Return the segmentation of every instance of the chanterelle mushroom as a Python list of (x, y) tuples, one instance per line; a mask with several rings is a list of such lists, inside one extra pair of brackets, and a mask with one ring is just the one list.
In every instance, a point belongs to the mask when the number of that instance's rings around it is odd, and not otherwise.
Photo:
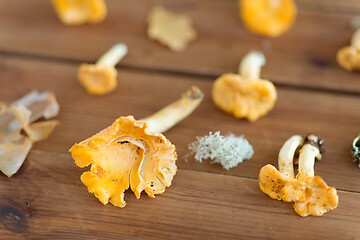
[(355, 18), (353, 22), (353, 27), (357, 28), (357, 29), (353, 35), (349, 46), (342, 47), (342, 48), (338, 50), (337, 55), (337, 61), (340, 66), (344, 69), (348, 71), (354, 71), (352, 70), (360, 71), (360, 18)]
[[(330, 187), (318, 176), (314, 176), (314, 165), (315, 159), (321, 157), (321, 150), (322, 140), (313, 135), (309, 135), (300, 151), (299, 162), (299, 172), (296, 178), (288, 177), (284, 180), (284, 175), (270, 165), (267, 165), (262, 168), (259, 175), (259, 182), (261, 190), (273, 198), (276, 198), (271, 195), (275, 191), (267, 191), (269, 187), (265, 188), (261, 186), (267, 186), (274, 187), (277, 193), (276, 197), (287, 202), (294, 202), (294, 208), (297, 214), (304, 217), (310, 215), (320, 216), (327, 212), (336, 208), (338, 204), (338, 196), (335, 188)], [(271, 176), (276, 176), (272, 178)]]
[(313, 135), (309, 135), (303, 147), (300, 151), (299, 162), (299, 172), (296, 178), (297, 181), (288, 182), (283, 189), (284, 196), (283, 201), (290, 201), (294, 202), (294, 209), (299, 215), (304, 217), (310, 215), (320, 216), (327, 212), (336, 208), (338, 204), (338, 197), (336, 189), (327, 185), (319, 176), (314, 176), (314, 167), (315, 159), (321, 158), (321, 150), (322, 140)]
[(286, 141), (280, 150), (278, 160), (279, 171), (272, 165), (268, 164), (261, 169), (259, 175), (259, 184), (260, 188), (264, 193), (268, 194), (271, 198), (281, 200), (282, 196), (283, 196), (282, 189), (285, 185), (290, 179), (294, 179), (293, 160), (296, 150), (302, 145), (304, 141), (302, 137), (298, 135), (294, 135)]
[(165, 131), (180, 121), (191, 113), (202, 100), (203, 96), (202, 92), (196, 87), (192, 87), (181, 99), (159, 111), (159, 112), (143, 120), (136, 121), (132, 116), (118, 118), (111, 126), (78, 144), (75, 144), (70, 150), (74, 159), (76, 164), (80, 167), (91, 165), (90, 171), (84, 172), (81, 177), (81, 181), (88, 187), (88, 191), (92, 193), (105, 205), (109, 202), (118, 207), (124, 207), (126, 204), (124, 198), (124, 191), (130, 187), (138, 199), (143, 189), (151, 198), (158, 194), (164, 192), (166, 187), (170, 186), (177, 169), (175, 162), (177, 157), (175, 150), (175, 146), (159, 132)]
[(259, 52), (252, 51), (244, 57), (239, 66), (239, 74), (225, 74), (219, 77), (213, 84), (212, 95), (215, 105), (224, 111), (233, 115), (238, 118), (246, 118), (250, 121), (255, 121), (269, 112), (273, 107), (277, 99), (277, 94), (275, 86), (268, 80), (260, 79), (260, 72), (261, 68), (265, 63), (265, 58), (263, 54)]
[(107, 12), (106, 3), (102, 0), (52, 0), (53, 4), (58, 16), (63, 23), (67, 25), (80, 25), (86, 23), (96, 23), (100, 22), (106, 18)]
[(295, 20), (297, 9), (296, 11), (296, 6), (293, 0), (239, 0), (240, 12), (240, 16), (241, 16), (245, 26), (251, 31), (257, 34), (264, 35), (270, 37), (277, 37), (287, 31), (293, 24)]
[(108, 93), (112, 91), (116, 88), (117, 84), (117, 71), (115, 65), (127, 54), (128, 50), (126, 45), (121, 43), (116, 44), (108, 51), (102, 56), (99, 59), (95, 64), (84, 64), (80, 65), (78, 72), (78, 78), (81, 85), (85, 88), (88, 93), (95, 95), (102, 95)]

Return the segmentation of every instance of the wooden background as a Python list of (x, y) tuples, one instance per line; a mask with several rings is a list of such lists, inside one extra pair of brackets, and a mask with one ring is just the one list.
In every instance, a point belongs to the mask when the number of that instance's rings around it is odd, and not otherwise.
[[(132, 1), (107, 0), (109, 12), (107, 19), (100, 24), (71, 27), (61, 25), (48, 0), (0, 0), (0, 101), (11, 102), (33, 89), (54, 91), (61, 106), (59, 118), (61, 123), (48, 140), (36, 144), (18, 173), (10, 179), (0, 173), (0, 239), (360, 239), (360, 170), (350, 157), (349, 150), (352, 140), (359, 132), (360, 74), (345, 72), (337, 66), (335, 59), (336, 51), (349, 43), (353, 31), (348, 21), (360, 13), (360, 2), (356, 0), (296, 0), (299, 10), (296, 23), (290, 31), (276, 39), (267, 39), (253, 35), (246, 31), (239, 20), (236, 0)], [(193, 84), (204, 90), (205, 100), (193, 114), (165, 134), (176, 146), (179, 158), (177, 162), (179, 170), (170, 189), (153, 199), (143, 195), (138, 201), (129, 190), (125, 196), (128, 205), (122, 209), (109, 205), (103, 206), (78, 179), (84, 170), (75, 166), (68, 150), (75, 142), (79, 142), (111, 124), (117, 117), (130, 114), (138, 118), (147, 116), (176, 99)], [(278, 152), (284, 141), (294, 134), (306, 134), (312, 132), (324, 138), (327, 151), (322, 160), (316, 163), (315, 171), (330, 185), (337, 188), (340, 199), (338, 208), (320, 217), (298, 217), (291, 204), (273, 200), (259, 190), (257, 176), (260, 168), (269, 162), (276, 166)], [(222, 73), (235, 72), (242, 55), (253, 49), (264, 51), (267, 61), (262, 76), (273, 81), (278, 89), (279, 99), (273, 111), (254, 123), (236, 119), (218, 110), (212, 103), (211, 94), (212, 83)], [(222, 169), (220, 165), (210, 165), (207, 161), (201, 164), (190, 157), (186, 163), (184, 156), (189, 153), (187, 147), (195, 138), (218, 130), (225, 134), (244, 135), (254, 147), (255, 153), (253, 158), (228, 171)], [(150, 7), (159, 3), (173, 11), (185, 13), (194, 19), (199, 37), (182, 53), (174, 53), (146, 37), (146, 16)], [(79, 64), (83, 62), (93, 62), (116, 41), (128, 44), (129, 53), (118, 66), (120, 86), (109, 95), (97, 97), (87, 95), (77, 81), (76, 75)]]

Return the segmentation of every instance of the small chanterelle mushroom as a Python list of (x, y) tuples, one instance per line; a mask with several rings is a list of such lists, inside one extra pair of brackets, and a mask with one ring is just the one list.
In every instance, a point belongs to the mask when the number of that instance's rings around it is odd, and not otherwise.
[(239, 0), (240, 11), (240, 15), (243, 21), (245, 26), (251, 31), (257, 34), (264, 35), (270, 37), (277, 37), (287, 31), (293, 24), (295, 20), (297, 9), (296, 11), (296, 6), (293, 0)]
[(181, 99), (171, 104), (148, 118), (136, 121), (132, 116), (122, 117), (118, 118), (112, 125), (91, 137), (73, 146), (70, 150), (77, 166), (84, 167), (91, 164), (90, 171), (84, 172), (81, 177), (81, 181), (87, 186), (89, 192), (93, 193), (103, 204), (112, 203), (114, 206), (123, 207), (127, 204), (124, 199), (124, 191), (130, 187), (138, 199), (143, 190), (151, 197), (164, 192), (166, 187), (170, 186), (177, 169), (175, 162), (177, 158), (175, 147), (165, 136), (160, 133), (165, 131), (186, 117), (199, 105), (203, 98), (203, 94), (197, 87), (192, 87), (183, 95)]
[(360, 71), (360, 18), (358, 17), (356, 18), (355, 18), (352, 25), (357, 29), (353, 35), (351, 40), (351, 44), (348, 46), (342, 47), (337, 53), (337, 61), (340, 66), (344, 69), (348, 71)]
[[(265, 166), (260, 170), (259, 177), (259, 185), (261, 190), (272, 198), (294, 203), (295, 212), (299, 215), (304, 217), (309, 215), (320, 216), (327, 212), (336, 208), (338, 204), (338, 197), (336, 189), (327, 185), (319, 176), (314, 176), (314, 165), (315, 159), (320, 159), (322, 151), (322, 140), (313, 135), (309, 135), (304, 140), (301, 136), (295, 135), (286, 141), (280, 151), (278, 162), (280, 172), (273, 166), (269, 164)], [(293, 160), (295, 153), (298, 148), (300, 148), (299, 161), (299, 172), (295, 179), (293, 168)]]
[(121, 43), (116, 44), (108, 51), (102, 56), (99, 59), (95, 64), (84, 64), (80, 65), (78, 72), (78, 79), (81, 84), (86, 90), (89, 94), (98, 95), (102, 95), (108, 93), (112, 91), (116, 88), (117, 84), (117, 71), (115, 65), (127, 54), (128, 50), (126, 45)]
[(277, 99), (277, 92), (273, 83), (268, 80), (260, 79), (260, 74), (261, 68), (265, 63), (265, 57), (261, 52), (252, 51), (244, 57), (239, 66), (239, 74), (225, 74), (219, 77), (213, 84), (212, 95), (215, 105), (224, 111), (238, 118), (246, 118), (250, 121), (255, 121), (269, 112), (273, 107)]
[(60, 20), (66, 25), (80, 25), (86, 23), (96, 23), (100, 22), (104, 20), (107, 14), (107, 9), (106, 4), (104, 0), (52, 0), (53, 5)]

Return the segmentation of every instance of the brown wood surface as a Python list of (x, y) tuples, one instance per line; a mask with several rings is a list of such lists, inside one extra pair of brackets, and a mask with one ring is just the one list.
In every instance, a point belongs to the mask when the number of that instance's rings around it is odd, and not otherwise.
[[(349, 20), (357, 14), (353, 11), (323, 12), (316, 8), (312, 10), (307, 2), (305, 9), (300, 9), (295, 26), (290, 31), (279, 38), (273, 40), (260, 37), (250, 34), (244, 28), (238, 18), (237, 1), (189, 1), (178, 1), (172, 0), (162, 1), (166, 7), (175, 11), (186, 13), (193, 18), (198, 31), (199, 38), (183, 53), (175, 54), (157, 43), (150, 40), (146, 37), (146, 15), (151, 6), (159, 3), (159, 1), (151, 1), (135, 0), (129, 1), (109, 0), (109, 17), (101, 24), (78, 27), (68, 27), (60, 23), (54, 13), (50, 1), (38, 0), (18, 0), (10, 2), (6, 0), (0, 0), (0, 28), (3, 32), (0, 36), (0, 51), (10, 52), (83, 61), (94, 61), (115, 42), (124, 42), (129, 46), (130, 52), (120, 64), (133, 67), (190, 73), (215, 77), (223, 73), (237, 71), (237, 67), (240, 60), (250, 49), (258, 49), (263, 50), (267, 58), (267, 64), (264, 69), (263, 76), (283, 85), (339, 90), (355, 93), (360, 93), (360, 86), (358, 82), (358, 75), (346, 72), (338, 67), (335, 61), (336, 52), (341, 47), (348, 44), (353, 31), (349, 25)], [(317, 5), (327, 5), (319, 0)]]
[(7, 239), (23, 238), (34, 239), (243, 239), (282, 239), (286, 235), (294, 239), (333, 239), (334, 235), (341, 234), (342, 239), (352, 239), (360, 234), (359, 224), (360, 212), (352, 210), (360, 208), (360, 193), (338, 192), (341, 200), (337, 210), (320, 217), (302, 218), (296, 215), (291, 204), (273, 200), (260, 191), (257, 180), (180, 169), (171, 187), (163, 194), (152, 199), (144, 195), (138, 200), (130, 190), (124, 195), (128, 205), (122, 209), (109, 205), (103, 206), (89, 193), (79, 180), (82, 170), (75, 167), (69, 154), (57, 153), (33, 150), (19, 173), (11, 178), (0, 176), (2, 184), (0, 202), (1, 200), (0, 212), (11, 220), (11, 214), (21, 215), (17, 225), (2, 220), (1, 233)]
[[(10, 179), (0, 174), (0, 239), (360, 239), (360, 171), (350, 157), (349, 149), (352, 140), (359, 132), (360, 75), (341, 70), (336, 64), (334, 57), (338, 48), (348, 43), (352, 31), (347, 22), (360, 11), (359, 1), (298, 0), (299, 15), (295, 26), (286, 34), (275, 40), (264, 39), (250, 34), (244, 29), (237, 17), (237, 0), (161, 1), (166, 7), (192, 16), (200, 36), (184, 53), (174, 53), (147, 38), (145, 20), (148, 9), (160, 1), (130, 1), (108, 0), (109, 16), (102, 24), (77, 27), (64, 27), (56, 17), (48, 1), (0, 0), (0, 101), (11, 102), (33, 89), (54, 91), (62, 108), (57, 118), (61, 123), (47, 140), (36, 144), (19, 172)], [(108, 126), (119, 116), (130, 115), (140, 118), (147, 116), (180, 97), (181, 93), (194, 84), (204, 91), (205, 99), (193, 114), (165, 134), (177, 148), (179, 170), (171, 187), (153, 200), (144, 194), (138, 201), (130, 190), (126, 192), (127, 206), (122, 209), (110, 205), (104, 206), (81, 184), (79, 177), (84, 170), (76, 167), (68, 151), (71, 146)], [(278, 151), (285, 140), (296, 133), (304, 135), (312, 132), (324, 138), (326, 151), (322, 160), (316, 163), (315, 170), (329, 185), (337, 188), (340, 199), (338, 208), (320, 217), (302, 218), (296, 215), (291, 204), (273, 200), (259, 190), (257, 176), (261, 167), (268, 163), (276, 166)], [(218, 110), (212, 103), (211, 94), (212, 82), (222, 73), (236, 71), (238, 62), (245, 53), (255, 48), (264, 50), (268, 60), (262, 75), (274, 81), (278, 89), (279, 99), (273, 111), (254, 123), (236, 119)], [(254, 147), (255, 153), (253, 158), (228, 171), (222, 169), (220, 165), (196, 162), (189, 154), (188, 146), (195, 138), (219, 130), (224, 134), (244, 135)], [(112, 44), (120, 40), (129, 46), (129, 53), (119, 66), (119, 86), (113, 93), (98, 97), (87, 95), (76, 79), (77, 66), (84, 61), (93, 61)]]

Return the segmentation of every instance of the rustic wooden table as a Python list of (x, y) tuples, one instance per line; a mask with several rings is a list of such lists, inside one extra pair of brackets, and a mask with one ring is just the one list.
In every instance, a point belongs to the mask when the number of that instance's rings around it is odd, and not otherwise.
[[(356, 0), (297, 0), (299, 11), (296, 23), (290, 31), (277, 39), (267, 39), (253, 35), (246, 31), (239, 20), (236, 0), (133, 1), (107, 0), (109, 12), (107, 19), (100, 24), (71, 27), (60, 24), (48, 0), (0, 0), (0, 100), (10, 102), (34, 89), (54, 91), (61, 106), (60, 123), (47, 141), (36, 143), (19, 172), (10, 179), (0, 173), (0, 239), (360, 239), (360, 170), (350, 157), (349, 150), (352, 140), (359, 133), (360, 74), (343, 71), (337, 65), (335, 59), (337, 49), (348, 44), (353, 31), (348, 21), (360, 13), (360, 2)], [(170, 189), (153, 199), (143, 195), (138, 201), (130, 191), (126, 193), (127, 207), (117, 208), (110, 204), (103, 206), (86, 188), (79, 179), (83, 169), (76, 167), (68, 151), (73, 144), (90, 136), (111, 124), (113, 120), (122, 115), (132, 115), (136, 118), (145, 117), (178, 98), (191, 84), (200, 87), (206, 94), (204, 101), (192, 115), (165, 134), (177, 146), (179, 170)], [(306, 134), (312, 132), (324, 138), (327, 151), (322, 160), (316, 163), (316, 171), (329, 185), (337, 188), (340, 200), (338, 208), (320, 217), (298, 217), (291, 204), (273, 200), (259, 190), (257, 176), (260, 168), (268, 163), (277, 166), (277, 154), (284, 141), (294, 134)], [(278, 89), (279, 99), (273, 111), (254, 123), (236, 119), (217, 109), (211, 101), (212, 82), (223, 73), (237, 71), (237, 65), (244, 54), (253, 49), (263, 50), (268, 60), (262, 76), (273, 81)], [(183, 157), (190, 152), (187, 147), (195, 138), (219, 130), (224, 134), (245, 135), (255, 149), (254, 157), (228, 172), (220, 166), (196, 162), (191, 156), (187, 163)], [(199, 36), (184, 53), (175, 53), (147, 38), (145, 20), (149, 8), (160, 2), (169, 9), (190, 15), (194, 20)], [(119, 86), (113, 93), (98, 97), (88, 95), (78, 83), (76, 75), (79, 63), (93, 62), (116, 41), (128, 44), (129, 53), (118, 66)]]

